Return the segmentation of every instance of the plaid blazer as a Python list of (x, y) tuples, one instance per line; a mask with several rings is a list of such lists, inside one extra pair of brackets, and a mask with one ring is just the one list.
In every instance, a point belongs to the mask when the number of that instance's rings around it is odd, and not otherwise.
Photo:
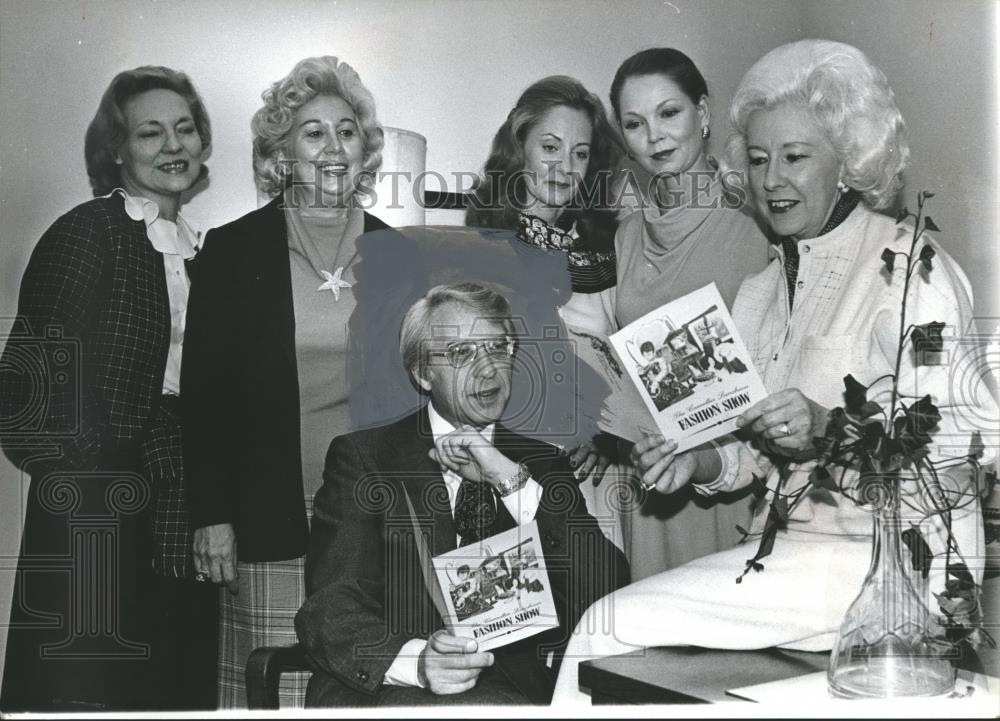
[[(162, 256), (151, 247), (144, 223), (127, 217), (121, 196), (92, 199), (62, 216), (47, 230), (35, 248), (21, 282), (18, 315), (3, 357), (5, 369), (30, 372), (10, 374), (0, 392), (0, 404), (5, 420), (24, 415), (17, 427), (5, 428), (3, 449), (19, 467), (27, 463), (31, 472), (51, 468), (92, 469), (133, 452), (161, 394), (170, 334), (169, 308)], [(51, 445), (54, 440), (62, 447), (60, 457), (31, 460), (39, 446)], [(37, 377), (31, 371), (40, 371), (47, 382), (43, 407), (37, 406)], [(24, 365), (34, 361), (35, 369)]]
[(156, 538), (159, 550), (172, 549), (174, 560), (157, 559), (157, 567), (189, 563), (190, 531), (181, 491), (179, 424), (171, 420), (165, 432), (160, 399), (170, 339), (170, 311), (162, 257), (148, 241), (145, 224), (126, 215), (122, 196), (114, 195), (85, 202), (59, 218), (44, 234), (34, 250), (21, 281), (18, 312), (0, 364), (4, 372), (0, 392), (0, 443), (8, 457), (37, 480), (53, 473), (92, 471), (138, 474), (136, 493), (156, 501), (154, 520), (158, 531), (172, 535), (172, 539)]

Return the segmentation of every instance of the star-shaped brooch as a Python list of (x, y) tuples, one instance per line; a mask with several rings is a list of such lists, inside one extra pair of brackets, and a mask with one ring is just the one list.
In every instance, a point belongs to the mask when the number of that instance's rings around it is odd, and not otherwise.
[(318, 287), (317, 291), (329, 290), (334, 294), (335, 301), (339, 301), (340, 297), (340, 292), (342, 288), (352, 288), (351, 284), (341, 278), (344, 269), (342, 265), (332, 274), (325, 270), (320, 271), (321, 275), (325, 278), (325, 282)]

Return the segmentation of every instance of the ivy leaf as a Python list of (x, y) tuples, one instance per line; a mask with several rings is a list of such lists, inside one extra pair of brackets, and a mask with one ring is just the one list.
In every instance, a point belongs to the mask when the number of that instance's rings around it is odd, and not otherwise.
[(936, 232), (940, 232), (940, 230), (936, 224), (930, 216), (925, 216), (924, 221), (924, 226), (925, 230)]
[(813, 446), (816, 450), (817, 456), (821, 461), (820, 465), (825, 465), (825, 463), (835, 452), (837, 444), (837, 439), (826, 436), (821, 437), (817, 436), (813, 438)]
[[(883, 441), (882, 450), (882, 461), (887, 469), (897, 470), (901, 468), (912, 468), (914, 464), (919, 464), (930, 452), (924, 447), (915, 447), (911, 441), (905, 442), (896, 438), (887, 438)], [(896, 418), (896, 429), (904, 428), (906, 424), (906, 418)]]
[(757, 551), (753, 558), (746, 561), (745, 569), (736, 580), (737, 584), (742, 583), (743, 577), (751, 570), (759, 572), (765, 568), (759, 561), (772, 553), (775, 538), (779, 529), (785, 527), (788, 516), (788, 507), (787, 500), (781, 496), (776, 496), (771, 503)]
[(849, 374), (843, 378), (845, 388), (844, 395), (846, 412), (859, 417), (862, 408), (867, 401), (866, 394), (867, 388), (855, 379), (853, 375)]
[[(823, 437), (814, 437), (813, 442), (816, 450), (817, 464), (815, 468), (821, 473), (829, 477), (830, 473), (828, 467), (831, 463), (836, 464), (840, 462), (839, 453), (841, 447), (841, 443), (839, 439), (832, 439), (828, 436)], [(825, 476), (817, 480), (820, 482), (813, 484), (819, 487), (826, 487), (833, 491), (839, 490), (831, 479), (829, 484)]]
[(923, 579), (927, 579), (933, 558), (933, 554), (929, 546), (921, 534), (917, 526), (912, 525), (901, 533), (901, 539), (910, 552), (911, 566), (914, 571), (919, 572)]
[(824, 438), (832, 441), (842, 440), (847, 437), (846, 430), (849, 421), (843, 408), (839, 407), (834, 407), (828, 414)]
[(881, 422), (876, 421), (862, 424), (858, 429), (859, 435), (859, 448), (866, 450), (869, 453), (881, 458), (880, 452), (883, 440), (886, 438), (885, 430)]
[(904, 445), (896, 439), (887, 437), (883, 440), (882, 453), (883, 467), (888, 470), (895, 471), (903, 467), (909, 467), (911, 464), (910, 458), (907, 454)]
[(911, 336), (913, 340), (915, 349), (919, 351), (934, 352), (941, 352), (943, 348), (942, 332), (945, 326), (944, 322), (931, 322), (926, 324), (914, 326), (911, 332)]
[[(901, 223), (911, 214), (904, 205), (897, 214), (896, 219), (897, 224)], [(883, 253), (883, 258), (885, 257), (885, 253)], [(891, 271), (891, 265), (890, 268)]]
[(968, 455), (969, 459), (977, 460), (982, 457), (985, 449), (980, 432), (977, 430), (972, 433)]
[(947, 563), (946, 571), (948, 576), (951, 576), (958, 581), (960, 590), (973, 589), (977, 586), (974, 580), (966, 565), (960, 562)]
[(962, 598), (949, 598), (939, 594), (934, 594), (938, 601), (939, 606), (942, 612), (949, 617), (966, 618), (973, 614), (978, 609), (978, 603), (974, 600)]
[(964, 598), (969, 599), (973, 598), (976, 592), (975, 587), (957, 579), (950, 579), (946, 582), (945, 591), (942, 595), (947, 598)]
[(925, 245), (921, 250), (919, 256), (919, 260), (924, 266), (925, 270), (929, 271), (932, 270), (932, 259), (935, 255), (935, 250), (929, 245)]
[(886, 247), (881, 254), (881, 258), (885, 266), (889, 273), (893, 273), (896, 254)]
[(917, 464), (929, 455), (929, 449), (922, 447), (920, 448), (916, 448), (909, 451), (909, 457), (913, 463)]
[(986, 523), (984, 526), (984, 541), (986, 545), (1000, 541), (1000, 524)]
[(767, 487), (764, 476), (755, 474), (751, 474), (751, 481), (750, 486), (752, 490), (752, 494), (755, 496), (761, 496), (766, 493)]
[(810, 471), (809, 480), (814, 486), (836, 492), (838, 489), (836, 482), (825, 466), (817, 465)]
[(904, 407), (905, 411), (903, 416), (898, 417), (894, 423), (895, 434), (905, 453), (912, 458), (916, 457), (916, 451), (927, 445), (931, 439), (930, 434), (941, 420), (941, 415), (928, 394), (909, 407)]
[(985, 674), (986, 670), (981, 658), (975, 648), (983, 644), (982, 635), (976, 632), (980, 629), (975, 629), (964, 638), (960, 639), (953, 649), (949, 651), (948, 656), (953, 666), (963, 669), (975, 674)]
[(862, 419), (867, 419), (882, 413), (882, 409), (880, 405), (872, 401), (867, 401), (861, 406), (859, 414)]
[(874, 448), (886, 435), (885, 430), (881, 422), (867, 422), (861, 426), (861, 435), (865, 440), (865, 444)]
[(772, 502), (770, 511), (773, 515), (776, 521), (782, 524), (787, 523), (789, 516), (789, 512), (787, 499), (782, 496), (776, 496)]

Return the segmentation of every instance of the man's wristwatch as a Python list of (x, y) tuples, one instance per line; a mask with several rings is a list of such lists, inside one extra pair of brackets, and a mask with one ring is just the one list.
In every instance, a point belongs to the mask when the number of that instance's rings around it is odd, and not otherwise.
[(527, 468), (523, 463), (519, 463), (517, 472), (509, 478), (499, 481), (495, 487), (501, 497), (505, 497), (517, 492), (526, 484), (530, 477), (530, 474)]

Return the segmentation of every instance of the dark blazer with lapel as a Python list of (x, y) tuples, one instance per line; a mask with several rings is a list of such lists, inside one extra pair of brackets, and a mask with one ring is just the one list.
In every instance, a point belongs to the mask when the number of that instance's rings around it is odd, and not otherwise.
[[(182, 373), (182, 402), (185, 427), (184, 457), (193, 528), (225, 522), (234, 524), (241, 561), (284, 560), (301, 556), (306, 549), (307, 529), (302, 474), (299, 393), (295, 341), (295, 322), (286, 224), (279, 197), (262, 207), (207, 234), (188, 305)], [(379, 219), (365, 213), (364, 232), (387, 227)]]
[[(315, 669), (306, 702), (360, 703), (379, 693), (386, 672), (405, 642), (415, 638), (424, 639), (444, 625), (424, 587), (406, 497), (411, 500), (433, 555), (456, 548), (456, 531), (441, 469), (427, 455), (434, 444), (425, 408), (393, 424), (334, 438), (327, 455), (324, 486), (316, 494), (306, 573), (307, 600), (296, 618), (296, 628)], [(561, 628), (496, 650), (497, 667), (532, 701), (545, 703), (551, 699), (551, 682), (538, 653), (540, 646), (561, 647), (583, 612), (596, 599), (629, 582), (626, 558), (605, 538), (595, 520), (587, 512), (567, 459), (554, 447), (516, 434), (497, 424), (494, 440), (496, 448), (513, 460), (525, 463), (544, 491), (536, 517)]]

